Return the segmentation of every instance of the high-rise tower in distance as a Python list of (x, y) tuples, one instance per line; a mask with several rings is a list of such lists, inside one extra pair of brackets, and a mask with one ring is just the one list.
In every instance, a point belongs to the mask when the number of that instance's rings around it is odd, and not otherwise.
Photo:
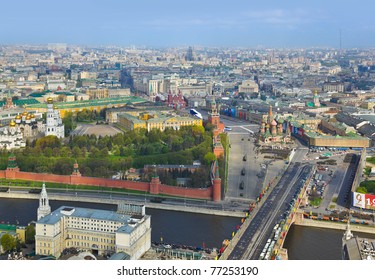
[(194, 59), (193, 50), (191, 46), (190, 45), (185, 56), (185, 60), (188, 61), (194, 61)]

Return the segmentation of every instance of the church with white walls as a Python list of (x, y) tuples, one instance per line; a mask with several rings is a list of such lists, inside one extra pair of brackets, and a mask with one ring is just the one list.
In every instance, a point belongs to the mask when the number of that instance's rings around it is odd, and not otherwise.
[(16, 123), (12, 120), (9, 125), (9, 127), (6, 127), (0, 131), (0, 149), (6, 149), (8, 150), (21, 148), (26, 146), (26, 143), (24, 139), (23, 134), (20, 129), (20, 128), (16, 126)]
[(56, 106), (53, 105), (53, 100), (51, 97), (47, 99), (47, 108), (46, 119), (45, 132), (45, 136), (53, 135), (58, 137), (59, 138), (64, 138), (64, 124), (62, 123), (62, 119), (60, 115), (59, 111)]

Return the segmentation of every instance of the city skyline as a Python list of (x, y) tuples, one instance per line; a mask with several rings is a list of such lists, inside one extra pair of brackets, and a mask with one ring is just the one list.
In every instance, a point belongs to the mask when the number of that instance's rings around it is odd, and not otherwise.
[(139, 45), (159, 47), (191, 45), (229, 47), (265, 47), (274, 48), (325, 47), (338, 48), (371, 47), (375, 46), (375, 25), (372, 20), (371, 13), (374, 3), (367, 0), (358, 5), (353, 1), (340, 1), (336, 0), (327, 2), (321, 0), (305, 3), (298, 1), (285, 1), (281, 4), (276, 1), (257, 3), (235, 0), (229, 4), (223, 1), (200, 1), (193, 0), (188, 3), (176, 5), (173, 1), (164, 0), (155, 2), (149, 0), (126, 2), (112, 0), (106, 1), (72, 1), (56, 2), (52, 5), (46, 0), (31, 1), (18, 0), (1, 3), (5, 12), (0, 19), (2, 44), (41, 44), (53, 42), (61, 42), (71, 44), (98, 45)]

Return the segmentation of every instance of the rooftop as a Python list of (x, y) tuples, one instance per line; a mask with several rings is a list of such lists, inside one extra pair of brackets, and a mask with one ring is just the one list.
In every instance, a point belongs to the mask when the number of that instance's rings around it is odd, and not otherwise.
[[(35, 99), (31, 98), (33, 99), (27, 99), (13, 100), (13, 104), (17, 106), (22, 106), (26, 105), (39, 104), (40, 102)], [(3, 101), (0, 102), (0, 107), (4, 106), (5, 104), (5, 102)]]
[(15, 231), (16, 229), (16, 225), (4, 224), (0, 224), (0, 231)]
[(348, 259), (353, 260), (374, 260), (375, 258), (375, 240), (368, 239), (356, 237), (355, 237), (346, 241), (345, 248), (347, 255)]
[(68, 216), (82, 218), (111, 221), (125, 223), (131, 218), (131, 215), (124, 214), (120, 214), (116, 212), (112, 211), (95, 209), (84, 208), (74, 207), (61, 206), (61, 207), (57, 209), (50, 214), (40, 219), (37, 223), (46, 224), (54, 224), (60, 220), (64, 216)]
[(305, 134), (310, 137), (321, 138), (341, 139), (345, 139), (368, 140), (368, 139), (369, 138), (365, 137), (355, 134), (349, 134), (345, 136), (336, 135), (332, 135), (322, 134), (316, 132), (310, 131), (305, 131)]
[[(131, 96), (127, 96), (125, 97), (107, 98), (91, 100), (74, 101), (70, 102), (58, 102), (54, 104), (60, 109), (67, 109), (72, 108), (87, 107), (104, 106), (109, 105), (126, 104), (130, 102), (133, 103), (141, 103), (146, 102), (146, 100), (138, 97)], [(27, 107), (38, 108), (47, 108), (47, 104), (45, 103), (39, 103), (41, 104), (37, 104)]]

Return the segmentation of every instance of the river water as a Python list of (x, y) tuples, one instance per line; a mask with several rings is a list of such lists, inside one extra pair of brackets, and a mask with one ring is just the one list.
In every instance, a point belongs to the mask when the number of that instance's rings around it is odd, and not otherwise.
[[(284, 246), (288, 251), (288, 256), (290, 260), (341, 260), (341, 253), (342, 239), (344, 231), (338, 230), (318, 228), (299, 226), (293, 225), (290, 229), (284, 244)], [(355, 226), (352, 227), (353, 233), (356, 236), (375, 239), (375, 235), (365, 233), (355, 232)]]
[[(190, 246), (201, 247), (204, 245), (210, 248), (218, 248), (224, 239), (230, 238), (232, 233), (240, 222), (240, 218), (231, 217), (213, 216), (202, 214), (163, 210), (146, 208), (146, 214), (151, 215), (152, 241), (157, 242), (162, 241), (171, 244), (182, 244)], [(0, 198), (0, 222), (15, 224), (26, 225), (31, 221), (35, 221), (37, 217), (38, 200), (26, 199), (8, 199)], [(70, 206), (109, 210), (117, 210), (117, 205), (106, 204), (62, 201), (55, 201), (49, 200), (52, 211), (61, 206)]]
[[(161, 237), (164, 242), (171, 244), (182, 244), (201, 247), (203, 243), (210, 248), (219, 247), (224, 239), (230, 238), (232, 232), (240, 222), (240, 218), (226, 217), (192, 213), (162, 210), (156, 209), (146, 209), (146, 214), (151, 215), (152, 237), (152, 241), (160, 243)], [(284, 247), (288, 249), (288, 255), (290, 260), (337, 260), (341, 259), (341, 240), (343, 235), (343, 231), (299, 226), (292, 226), (290, 229), (284, 244)], [(39, 200), (20, 199), (20, 200), (0, 198), (0, 222), (15, 224), (26, 225), (31, 221), (36, 220), (37, 211)], [(52, 211), (63, 205), (109, 210), (116, 210), (116, 205), (91, 203), (62, 201), (50, 201)], [(354, 234), (362, 237), (375, 238), (375, 235), (354, 232)]]

